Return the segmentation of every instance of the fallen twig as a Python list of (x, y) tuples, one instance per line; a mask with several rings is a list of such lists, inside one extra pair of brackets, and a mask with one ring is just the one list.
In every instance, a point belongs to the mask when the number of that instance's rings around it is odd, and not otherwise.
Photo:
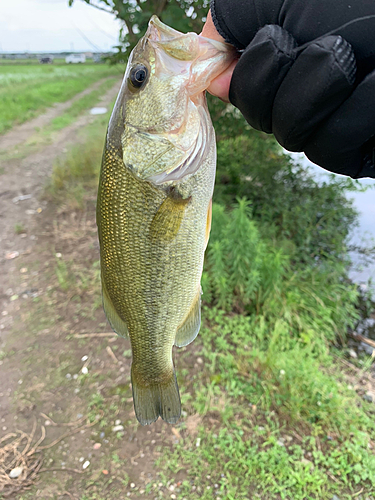
[[(86, 471), (67, 468), (53, 468), (41, 469), (43, 462), (42, 451), (51, 448), (65, 438), (97, 424), (98, 420), (84, 425), (80, 425), (76, 428), (68, 431), (48, 445), (40, 446), (45, 439), (46, 435), (46, 430), (44, 426), (41, 426), (41, 437), (32, 445), (34, 439), (37, 426), (36, 421), (30, 434), (20, 431), (13, 433), (9, 433), (0, 439), (0, 496), (6, 498), (13, 495), (21, 490), (29, 489), (34, 483), (37, 477), (40, 472), (56, 471), (74, 472), (75, 473), (82, 474)], [(64, 424), (70, 427), (82, 423), (82, 418), (74, 424), (70, 423)], [(51, 421), (53, 425), (59, 425), (51, 420), (48, 416), (42, 413), (41, 416)], [(12, 471), (17, 473), (11, 477)]]
[(327, 475), (335, 482), (336, 482), (336, 483), (340, 481), (329, 471), (327, 471)]
[(48, 468), (44, 469), (40, 469), (39, 473), (55, 471), (56, 472), (73, 472), (79, 474), (84, 474), (85, 472), (83, 469), (81, 472), (81, 470), (70, 468)]
[(84, 416), (80, 419), (74, 422), (62, 423), (57, 423), (52, 420), (52, 418), (47, 415), (43, 413), (40, 413), (41, 416), (50, 422), (52, 426), (60, 426), (73, 427), (82, 423), (83, 421), (87, 419), (87, 418), (88, 417)]
[(362, 370), (358, 368), (354, 365), (346, 360), (338, 356), (334, 355), (334, 357), (340, 361), (343, 364), (352, 370), (357, 373), (361, 372)]
[(364, 488), (361, 489), (361, 490), (353, 495), (353, 498), (359, 496), (364, 490)]
[[(34, 447), (29, 451), (36, 429), (36, 424), (34, 424), (32, 433), (29, 435), (21, 431), (15, 433), (11, 433), (5, 436), (1, 440), (2, 445), (0, 448), (0, 493), (5, 498), (11, 496), (21, 490), (28, 488), (33, 484), (40, 469), (43, 461), (41, 456), (37, 456), (40, 452)], [(18, 476), (11, 478), (10, 474), (15, 468), (20, 470)]]
[(73, 337), (76, 338), (82, 338), (109, 337), (115, 337), (118, 335), (114, 332), (105, 332), (103, 333), (94, 333), (78, 334), (74, 334)]
[(349, 335), (356, 340), (362, 341), (364, 343), (374, 348), (375, 348), (375, 341), (372, 340), (367, 338), (360, 334), (354, 333), (353, 333)]
[(75, 500), (75, 497), (69, 492), (68, 491), (64, 491), (62, 494), (63, 496), (66, 495), (70, 497), (70, 499)]
[(118, 363), (119, 365), (119, 362), (113, 351), (110, 346), (107, 346), (106, 349), (107, 352), (117, 365)]
[(43, 425), (41, 428), (41, 433), (42, 433), (41, 437), (33, 447), (27, 454), (27, 456), (30, 456), (35, 453), (38, 448), (38, 447), (44, 440), (46, 435), (45, 428)]

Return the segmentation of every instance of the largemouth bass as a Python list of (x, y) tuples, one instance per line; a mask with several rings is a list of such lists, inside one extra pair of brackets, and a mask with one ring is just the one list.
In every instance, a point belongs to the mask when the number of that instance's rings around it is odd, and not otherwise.
[(134, 49), (129, 59), (124, 79), (109, 123), (101, 172), (97, 208), (97, 220), (100, 244), (103, 303), (107, 318), (113, 330), (123, 337), (130, 337), (132, 352), (131, 376), (134, 406), (138, 421), (143, 425), (153, 423), (160, 415), (166, 422), (175, 423), (181, 414), (180, 398), (172, 358), (172, 346), (187, 346), (197, 336), (200, 326), (201, 277), (204, 253), (208, 240), (211, 221), (211, 200), (213, 192), (216, 162), (215, 134), (208, 111), (204, 92), (212, 79), (226, 69), (234, 57), (226, 45), (199, 36), (193, 33), (183, 34), (165, 25), (155, 15), (150, 21), (147, 32)]

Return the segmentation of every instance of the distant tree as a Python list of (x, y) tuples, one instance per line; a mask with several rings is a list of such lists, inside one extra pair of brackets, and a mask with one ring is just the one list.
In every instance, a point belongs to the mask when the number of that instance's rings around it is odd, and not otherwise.
[[(80, 0), (95, 8), (112, 14), (124, 23), (120, 31), (119, 38), (120, 44), (115, 47), (118, 51), (115, 57), (116, 62), (124, 61), (141, 36), (145, 33), (150, 18), (154, 13), (164, 22), (174, 28), (183, 32), (193, 31), (200, 32), (209, 8), (209, 0)], [(69, 6), (73, 6), (74, 0), (69, 0)]]

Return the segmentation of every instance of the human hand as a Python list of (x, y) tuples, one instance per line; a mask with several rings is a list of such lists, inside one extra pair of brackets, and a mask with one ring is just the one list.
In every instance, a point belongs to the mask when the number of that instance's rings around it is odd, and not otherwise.
[[(229, 102), (229, 92), (230, 84), (233, 72), (238, 60), (237, 56), (232, 63), (225, 71), (212, 81), (208, 88), (208, 92), (217, 97), (218, 97), (225, 102)], [(212, 20), (211, 11), (209, 11), (206, 22), (200, 35), (218, 41), (225, 43), (225, 39), (219, 34)]]
[(213, 0), (211, 7), (215, 26), (230, 42), (243, 52), (233, 71), (229, 91), (230, 101), (238, 108), (253, 127), (273, 134), (281, 145), (291, 151), (304, 151), (311, 160), (327, 170), (355, 177), (375, 177), (375, 38), (375, 2), (357, 2), (350, 5), (344, 0), (315, 0), (311, 2), (300, 0), (265, 0), (261, 3), (253, 0)]

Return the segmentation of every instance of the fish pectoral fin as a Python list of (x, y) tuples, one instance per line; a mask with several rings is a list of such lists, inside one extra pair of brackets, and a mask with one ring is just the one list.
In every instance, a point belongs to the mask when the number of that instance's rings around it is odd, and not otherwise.
[(131, 372), (131, 377), (134, 407), (136, 416), (141, 425), (148, 425), (156, 421), (159, 416), (168, 423), (175, 424), (181, 416), (181, 405), (179, 391), (174, 368), (165, 380), (153, 383), (143, 384), (137, 375), (133, 362)]
[(126, 324), (124, 320), (122, 320), (116, 311), (106, 289), (103, 278), (102, 280), (102, 290), (103, 306), (107, 319), (110, 324), (111, 328), (119, 335), (126, 338), (129, 336), (128, 329)]
[(184, 199), (168, 195), (166, 199), (163, 202), (154, 216), (150, 226), (150, 236), (152, 240), (168, 242), (173, 240), (177, 234), (184, 216), (186, 207), (190, 200), (190, 198)]
[(198, 334), (200, 328), (201, 320), (201, 290), (200, 286), (198, 292), (186, 317), (180, 325), (177, 331), (174, 344), (178, 347), (183, 347), (188, 345), (195, 339)]

